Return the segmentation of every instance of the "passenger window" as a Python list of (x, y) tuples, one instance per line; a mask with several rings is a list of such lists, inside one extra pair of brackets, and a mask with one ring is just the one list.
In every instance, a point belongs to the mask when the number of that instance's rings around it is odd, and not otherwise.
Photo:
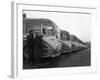
[(43, 34), (46, 34), (46, 29), (41, 29), (43, 30)]

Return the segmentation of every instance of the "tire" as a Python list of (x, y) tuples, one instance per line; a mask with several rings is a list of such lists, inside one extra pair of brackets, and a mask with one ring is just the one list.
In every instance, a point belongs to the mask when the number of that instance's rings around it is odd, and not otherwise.
[(43, 53), (42, 57), (50, 57), (52, 55), (53, 51), (52, 46), (50, 46), (47, 42), (43, 41), (43, 46), (42, 50), (43, 48)]

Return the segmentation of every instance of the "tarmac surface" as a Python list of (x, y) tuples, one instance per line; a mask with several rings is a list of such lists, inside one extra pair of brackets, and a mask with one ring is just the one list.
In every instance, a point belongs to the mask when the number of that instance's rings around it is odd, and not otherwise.
[(23, 69), (27, 70), (28, 69), (34, 69), (49, 68), (53, 68), (68, 67), (74, 67), (87, 66), (91, 66), (91, 51), (88, 47), (88, 49), (81, 50), (70, 52), (72, 53), (64, 53), (57, 57), (53, 58), (42, 58), (40, 63), (39, 64), (35, 64), (30, 61), (25, 61), (24, 59), (23, 65)]

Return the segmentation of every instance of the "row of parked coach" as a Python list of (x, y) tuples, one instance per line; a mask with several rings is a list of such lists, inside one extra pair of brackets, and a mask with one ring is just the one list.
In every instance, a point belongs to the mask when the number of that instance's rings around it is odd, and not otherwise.
[(43, 19), (29, 19), (25, 18), (24, 20), (23, 18), (23, 53), (24, 59), (30, 59), (32, 55), (33, 54), (37, 56), (39, 56), (38, 53), (39, 55), (40, 53), (40, 57), (44, 58), (49, 57), (55, 57), (60, 55), (64, 53), (66, 53), (67, 54), (72, 52), (72, 51), (88, 48), (85, 43), (78, 38), (74, 35), (71, 35), (68, 31), (62, 30), (60, 30), (58, 26), (52, 21), (51, 20), (42, 18)]

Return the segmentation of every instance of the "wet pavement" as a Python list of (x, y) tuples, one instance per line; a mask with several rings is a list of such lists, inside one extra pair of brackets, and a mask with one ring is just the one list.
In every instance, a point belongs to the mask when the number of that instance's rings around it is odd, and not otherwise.
[(90, 66), (91, 64), (91, 56), (90, 52), (91, 54), (90, 49), (85, 49), (83, 50), (74, 51), (70, 53), (64, 53), (57, 57), (53, 58), (44, 58), (40, 60), (42, 61), (38, 64), (35, 64), (30, 61), (24, 61), (23, 64), (23, 69), (33, 69), (46, 68), (50, 68), (65, 67), (73, 67), (86, 66)]

